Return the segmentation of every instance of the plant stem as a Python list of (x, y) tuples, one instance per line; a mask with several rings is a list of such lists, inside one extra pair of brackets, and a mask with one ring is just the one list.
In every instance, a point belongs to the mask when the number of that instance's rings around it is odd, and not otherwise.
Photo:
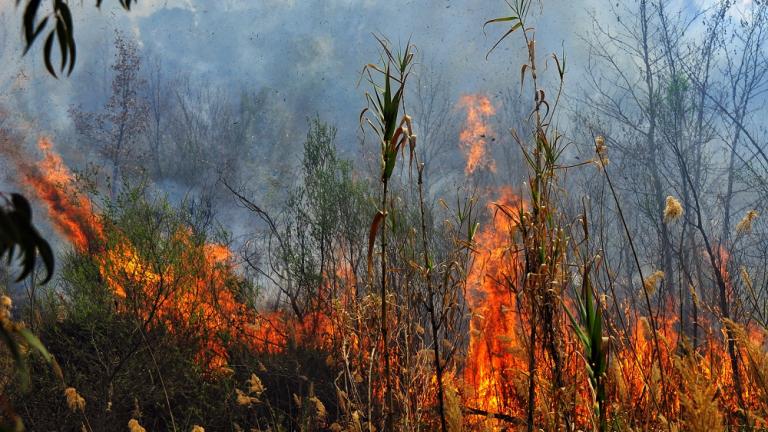
[(437, 319), (436, 314), (434, 296), (435, 295), (432, 283), (431, 270), (429, 261), (425, 211), (423, 192), (423, 164), (419, 166), (417, 160), (418, 179), (417, 179), (419, 198), (421, 223), (423, 256), (426, 273), (427, 294), (429, 298), (429, 306), (428, 310), (430, 317), (430, 321), (433, 341), (434, 365), (438, 389), (438, 408), (442, 432), (447, 432), (447, 424), (445, 416), (443, 379), (443, 369), (440, 358), (439, 330), (440, 324)]
[(387, 269), (386, 252), (387, 246), (386, 227), (386, 223), (388, 188), (388, 178), (383, 178), (382, 210), (385, 216), (381, 230), (381, 283), (380, 287), (381, 305), (381, 332), (383, 348), (383, 356), (385, 380), (385, 402), (386, 406), (384, 412), (384, 431), (392, 431), (392, 425), (391, 416), (393, 412), (393, 406), (391, 382), (390, 371), (390, 360), (388, 346), (387, 317)]

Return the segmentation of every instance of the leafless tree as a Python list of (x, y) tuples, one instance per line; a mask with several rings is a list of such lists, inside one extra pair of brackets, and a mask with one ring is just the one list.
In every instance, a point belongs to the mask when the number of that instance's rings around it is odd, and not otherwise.
[(168, 113), (171, 108), (171, 92), (170, 84), (164, 71), (161, 59), (155, 58), (149, 62), (147, 76), (147, 97), (150, 117), (151, 147), (151, 153), (154, 163), (155, 176), (162, 176), (162, 167), (161, 163), (162, 151), (162, 147), (164, 140), (164, 133), (166, 126)]
[(598, 129), (596, 133), (612, 130), (617, 135), (607, 135), (606, 139), (612, 151), (612, 165), (617, 165), (638, 175), (625, 184), (634, 200), (633, 207), (645, 220), (654, 236), (638, 236), (638, 240), (648, 246), (643, 250), (660, 250), (656, 259), (648, 259), (652, 266), (664, 270), (666, 286), (674, 280), (671, 234), (663, 219), (665, 200), (670, 185), (663, 180), (669, 178), (668, 165), (668, 156), (659, 137), (659, 129), (662, 88), (665, 77), (664, 63), (665, 49), (658, 37), (661, 27), (652, 3), (642, 0), (635, 4), (612, 7), (617, 19), (615, 28), (604, 26), (594, 19), (592, 39), (587, 39), (590, 55), (588, 67), (589, 90), (583, 102), (600, 117), (593, 122)]
[[(594, 34), (587, 41), (590, 51), (589, 74), (590, 84), (576, 119), (592, 134), (605, 134), (612, 152), (611, 163), (625, 172), (619, 187), (625, 191), (623, 203), (635, 217), (637, 241), (649, 251), (660, 251), (659, 256), (647, 255), (644, 264), (664, 270), (664, 283), (655, 298), (662, 310), (671, 303), (679, 307), (681, 327), (692, 336), (694, 349), (697, 343), (701, 312), (696, 295), (714, 311), (717, 319), (741, 321), (745, 316), (730, 276), (738, 264), (731, 254), (737, 250), (734, 233), (734, 214), (758, 207), (768, 164), (763, 146), (756, 138), (757, 116), (764, 108), (760, 102), (768, 89), (768, 70), (764, 51), (767, 7), (763, 2), (738, 7), (731, 0), (723, 0), (700, 12), (689, 13), (673, 10), (671, 1), (640, 2), (613, 7), (617, 23), (611, 26), (594, 22)], [(681, 198), (685, 215), (679, 223), (672, 223), (664, 217), (666, 195)], [(741, 383), (738, 355), (734, 339), (729, 338), (728, 348), (737, 394)], [(615, 254), (620, 255), (621, 242), (614, 242)]]
[(74, 107), (69, 110), (77, 132), (91, 140), (100, 147), (102, 154), (112, 165), (110, 180), (111, 184), (110, 195), (113, 200), (116, 196), (125, 171), (139, 170), (141, 166), (139, 159), (143, 152), (142, 144), (145, 144), (149, 118), (148, 102), (141, 96), (145, 91), (146, 82), (141, 76), (141, 58), (137, 44), (118, 32), (115, 38), (115, 58), (111, 68), (114, 74), (112, 81), (112, 94), (101, 112), (87, 112)]
[(417, 150), (419, 154), (419, 158), (424, 164), (423, 178), (425, 191), (429, 193), (434, 192), (433, 188), (438, 188), (449, 170), (443, 169), (452, 162), (450, 157), (457, 145), (458, 133), (455, 116), (456, 111), (453, 106), (450, 93), (451, 83), (438, 71), (434, 67), (423, 65), (420, 69), (413, 88), (413, 95), (409, 102), (413, 113), (418, 140)]

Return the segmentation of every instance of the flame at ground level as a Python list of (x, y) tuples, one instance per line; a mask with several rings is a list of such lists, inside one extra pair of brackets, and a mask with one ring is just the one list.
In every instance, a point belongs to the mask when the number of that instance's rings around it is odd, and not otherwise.
[[(705, 391), (729, 415), (764, 408), (767, 395), (754, 377), (755, 369), (750, 360), (750, 350), (762, 351), (767, 335), (753, 326), (734, 332), (740, 334), (739, 365), (742, 381), (742, 395), (738, 396), (727, 348), (727, 336), (722, 323), (713, 323), (695, 351), (686, 353), (674, 311), (674, 301), (670, 300), (668, 311), (655, 317), (660, 341), (657, 355), (648, 318), (632, 312), (628, 305), (623, 311), (626, 331), (616, 323), (607, 323), (603, 329), (609, 336), (609, 369), (605, 376), (609, 414), (631, 415), (650, 423), (663, 416), (669, 421), (676, 421), (696, 409), (688, 394)], [(515, 215), (526, 208), (526, 203), (508, 188), (502, 188), (491, 207), (506, 207), (507, 212), (494, 211), (495, 216), (475, 237), (477, 256), (467, 279), (467, 301), (472, 311), (467, 357), (463, 373), (464, 403), (480, 412), (525, 420), (528, 402), (530, 346), (527, 333), (532, 323), (529, 312), (519, 304), (515, 285), (522, 274), (524, 257), (515, 247), (516, 222), (509, 214)], [(557, 408), (553, 399), (562, 398), (572, 422), (587, 426), (597, 413), (592, 412), (594, 390), (590, 388), (582, 347), (570, 328), (562, 328), (565, 387), (555, 392), (550, 391), (553, 380), (553, 362), (541, 347), (534, 349), (536, 367), (534, 371), (537, 393), (536, 421), (545, 424), (552, 421), (552, 414)], [(720, 271), (730, 289), (730, 278), (724, 265), (727, 253), (719, 251)], [(480, 420), (498, 426), (509, 426), (502, 420)], [(564, 305), (572, 309), (568, 299), (563, 299)], [(707, 328), (702, 319), (698, 325)]]
[[(493, 412), (503, 412), (508, 406), (505, 402), (509, 397), (509, 388), (505, 384), (515, 380), (514, 375), (526, 370), (525, 350), (521, 343), (523, 338), (518, 332), (521, 327), (515, 296), (505, 283), (508, 277), (516, 279), (521, 269), (517, 252), (509, 248), (509, 238), (515, 228), (514, 221), (499, 214), (491, 223), (485, 225), (475, 237), (477, 253), (476, 260), (467, 280), (468, 300), (473, 313), (470, 325), (469, 345), (464, 378), (472, 388), (472, 396), (483, 409)], [(524, 204), (509, 187), (501, 191), (496, 203), (514, 209)]]
[(38, 142), (38, 147), (44, 157), (36, 163), (30, 163), (31, 157), (25, 157), (17, 150), (10, 151), (12, 144), (4, 145), (3, 150), (21, 175), (27, 187), (44, 203), (55, 229), (73, 244), (78, 251), (90, 255), (98, 266), (100, 275), (120, 301), (120, 311), (133, 313), (151, 325), (162, 325), (178, 337), (197, 341), (201, 346), (199, 361), (214, 370), (226, 365), (228, 356), (226, 339), (232, 338), (253, 347), (266, 349), (274, 336), (265, 334), (264, 327), (256, 325), (265, 321), (236, 297), (236, 287), (238, 280), (233, 268), (230, 251), (226, 246), (211, 243), (205, 244), (196, 241), (188, 228), (173, 233), (170, 241), (177, 245), (178, 255), (164, 257), (168, 262), (155, 262), (144, 257), (116, 227), (108, 242), (104, 227), (88, 197), (77, 192), (74, 176), (53, 149), (50, 139), (43, 137)]
[[(382, 350), (381, 341), (376, 338), (376, 322), (355, 324), (373, 331), (352, 333), (345, 327), (350, 308), (376, 310), (375, 302), (367, 306), (352, 294), (356, 282), (354, 273), (342, 266), (335, 278), (344, 282), (342, 290), (323, 285), (313, 310), (300, 321), (283, 311), (259, 314), (238, 299), (231, 253), (224, 245), (199, 243), (187, 228), (172, 233), (182, 252), (174, 260), (161, 265), (146, 258), (128, 239), (115, 234), (107, 243), (105, 229), (87, 197), (75, 193), (74, 178), (45, 138), (38, 143), (44, 158), (36, 164), (19, 157), (11, 157), (30, 189), (44, 202), (57, 229), (79, 250), (94, 257), (101, 276), (119, 299), (145, 299), (140, 303), (124, 301), (121, 308), (163, 326), (181, 338), (195, 339), (204, 347), (197, 359), (212, 370), (222, 369), (229, 361), (225, 334), (257, 351), (277, 354), (293, 342), (333, 350), (343, 340), (346, 348), (355, 352), (361, 365), (368, 361), (367, 353)], [(467, 300), (472, 311), (466, 362), (445, 373), (446, 387), (462, 388), (462, 404), (494, 414), (526, 418), (529, 348), (525, 332), (531, 323), (509, 282), (518, 278), (522, 269), (521, 257), (510, 240), (517, 227), (515, 221), (501, 214), (485, 225), (475, 237), (476, 261), (467, 278)], [(609, 390), (610, 411), (619, 407), (637, 418), (657, 418), (662, 413), (670, 422), (682, 416), (686, 409), (685, 392), (693, 386), (704, 388), (728, 414), (739, 412), (738, 399), (742, 399), (747, 410), (761, 406), (766, 396), (754, 379), (749, 359), (763, 348), (764, 334), (751, 327), (742, 332), (738, 354), (744, 380), (741, 398), (736, 395), (723, 332), (711, 330), (690, 361), (682, 356), (679, 346), (680, 338), (674, 318), (656, 317), (660, 338), (660, 362), (654, 352), (648, 320), (626, 310), (628, 330), (613, 329), (610, 347), (610, 366), (606, 378)], [(579, 345), (568, 329), (561, 329), (564, 336), (565, 389), (560, 390), (576, 424), (587, 425), (592, 414), (592, 395)], [(534, 374), (539, 393), (537, 418), (544, 422), (553, 409), (545, 393), (552, 376), (550, 359), (541, 349), (533, 351), (538, 367)], [(525, 208), (525, 202), (509, 189), (502, 189), (496, 203), (511, 209)], [(691, 380), (685, 370), (697, 370), (697, 380)], [(381, 401), (381, 388), (374, 388), (373, 395)], [(375, 311), (358, 314), (375, 318)], [(728, 255), (720, 252), (722, 262)], [(434, 385), (433, 375), (427, 381)]]

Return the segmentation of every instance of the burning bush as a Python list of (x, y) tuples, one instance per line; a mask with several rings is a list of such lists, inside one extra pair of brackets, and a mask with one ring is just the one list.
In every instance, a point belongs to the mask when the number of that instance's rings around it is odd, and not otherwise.
[[(40, 303), (31, 289), (33, 322), (64, 368), (70, 386), (62, 393), (43, 372), (35, 379), (35, 394), (18, 398), (41, 429), (105, 430), (116, 424), (135, 430), (235, 430), (242, 428), (351, 431), (396, 430), (610, 430), (698, 430), (768, 426), (765, 287), (755, 286), (746, 267), (740, 271), (745, 294), (732, 276), (734, 240), (718, 242), (709, 234), (694, 185), (648, 209), (664, 237), (676, 230), (693, 230), (689, 244), (680, 233), (680, 270), (671, 265), (672, 244), (664, 246), (662, 260), (640, 251), (612, 179), (618, 157), (608, 164), (610, 140), (602, 134), (587, 140), (594, 154), (570, 166), (564, 162), (569, 144), (555, 125), (565, 71), (565, 57), (554, 55), (549, 68), (538, 57), (533, 29), (526, 22), (531, 0), (511, 1), (512, 15), (486, 22), (509, 26), (501, 39), (521, 34), (527, 56), (521, 70), (521, 94), (530, 96), (529, 133), (511, 131), (526, 164), (522, 186), (484, 184), (496, 171), (489, 119), (497, 113), (492, 96), (464, 95), (457, 104), (466, 114), (465, 129), (455, 138), (466, 159), (464, 181), (484, 189), (475, 194), (459, 188), (455, 206), (428, 195), (414, 121), (406, 110), (407, 81), (416, 52), (409, 43), (399, 52), (381, 37), (381, 63), (365, 65), (362, 76), (370, 87), (359, 121), (374, 139), (374, 160), (381, 166), (366, 178), (335, 153), (335, 129), (316, 119), (310, 123), (301, 170), (276, 218), (235, 189), (224, 183), (266, 226), (245, 248), (243, 269), (237, 266), (222, 234), (212, 232), (191, 215), (140, 188), (128, 189), (101, 207), (75, 187), (75, 178), (46, 139), (39, 140), (40, 162), (18, 152), (6, 152), (30, 189), (44, 202), (58, 232), (72, 244), (57, 287)], [(597, 211), (588, 200), (571, 201), (564, 189), (569, 169), (599, 167), (595, 181), (609, 199)], [(259, 274), (276, 294), (274, 301), (254, 307), (255, 287), (243, 277), (247, 270)], [(759, 216), (755, 208), (734, 225), (737, 240), (752, 235)], [(552, 95), (544, 91), (544, 72), (556, 72), (560, 86)], [(606, 213), (612, 212), (619, 240), (606, 233)], [(487, 213), (479, 214), (478, 197), (488, 197)], [(675, 283), (689, 288), (675, 293)]]

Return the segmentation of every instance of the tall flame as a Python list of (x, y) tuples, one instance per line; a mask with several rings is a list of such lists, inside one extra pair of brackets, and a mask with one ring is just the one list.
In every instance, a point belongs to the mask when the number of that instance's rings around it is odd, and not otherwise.
[[(527, 403), (529, 356), (531, 352), (525, 329), (531, 326), (528, 309), (521, 306), (510, 282), (518, 280), (523, 270), (523, 258), (514, 246), (513, 236), (518, 225), (510, 215), (527, 203), (506, 186), (496, 192), (492, 208), (505, 207), (508, 212), (492, 212), (498, 215), (475, 235), (475, 261), (467, 277), (467, 302), (471, 310), (466, 361), (463, 366), (464, 400), (467, 406), (488, 414), (500, 414), (514, 418), (524, 418)], [(619, 403), (638, 418), (654, 419), (663, 414), (666, 418), (679, 419), (683, 409), (683, 398), (676, 390), (683, 392), (690, 383), (685, 371), (695, 368), (702, 382), (695, 384), (715, 389), (719, 401), (727, 411), (733, 413), (741, 411), (735, 389), (734, 374), (728, 357), (725, 324), (714, 318), (710, 323), (700, 316), (698, 326), (710, 330), (688, 358), (680, 348), (685, 338), (680, 332), (676, 316), (675, 301), (669, 301), (667, 309), (655, 314), (660, 353), (653, 340), (649, 321), (626, 303), (622, 312), (626, 327), (621, 328), (606, 315), (605, 332), (613, 326), (609, 345), (608, 398)], [(481, 168), (494, 172), (495, 165), (487, 150), (487, 138), (492, 132), (486, 122), (495, 112), (488, 98), (481, 95), (466, 95), (458, 102), (467, 112), (466, 128), (460, 134), (460, 147), (466, 157), (465, 175), (469, 176)], [(578, 402), (572, 407), (576, 424), (590, 424), (593, 390), (589, 386), (581, 346), (570, 329), (564, 328), (564, 374), (567, 387), (560, 390), (568, 393)], [(760, 405), (761, 388), (749, 379), (748, 347), (763, 349), (767, 334), (749, 326), (743, 330), (746, 340), (739, 349), (743, 402), (748, 409)], [(542, 383), (552, 383), (552, 371), (543, 366), (551, 363), (546, 350), (534, 348), (533, 353), (537, 367), (533, 374), (540, 393), (548, 391)], [(732, 279), (727, 270), (728, 251), (720, 247), (714, 260), (727, 287), (729, 301), (733, 301)], [(573, 309), (568, 299), (563, 298), (564, 306)], [(666, 394), (661, 390), (664, 380), (668, 386)], [(607, 310), (608, 306), (603, 298), (602, 307)], [(541, 401), (541, 407), (552, 401)]]
[[(197, 243), (190, 229), (181, 229), (172, 234), (181, 247), (181, 256), (169, 263), (151, 262), (130, 240), (115, 233), (116, 241), (106, 242), (104, 228), (87, 196), (76, 193), (75, 178), (45, 137), (37, 143), (43, 159), (31, 164), (18, 147), (1, 144), (0, 149), (14, 165), (28, 187), (42, 200), (57, 230), (80, 251), (92, 255), (101, 277), (119, 300), (131, 297), (161, 300), (137, 304), (125, 300), (121, 309), (163, 326), (182, 340), (189, 337), (201, 343), (198, 361), (214, 371), (228, 364), (228, 337), (255, 350), (274, 354), (295, 343), (330, 349), (343, 330), (349, 308), (376, 310), (375, 302), (369, 305), (355, 297), (356, 275), (349, 264), (340, 264), (334, 276), (318, 291), (316, 301), (301, 322), (282, 312), (259, 314), (240, 301), (231, 285), (237, 282), (231, 252), (225, 245)], [(521, 307), (509, 281), (519, 280), (523, 267), (523, 258), (511, 243), (517, 227), (515, 219), (499, 214), (475, 235), (475, 262), (467, 276), (467, 303), (471, 309), (466, 362), (461, 373), (468, 390), (464, 395), (464, 405), (490, 413), (522, 418), (525, 413), (529, 347), (523, 330), (530, 325), (526, 310)], [(669, 309), (655, 314), (660, 349), (653, 343), (650, 322), (625, 303), (621, 326), (608, 322), (604, 328), (611, 331), (608, 399), (636, 418), (654, 418), (663, 413), (666, 419), (678, 420), (684, 407), (680, 393), (687, 391), (685, 373), (680, 370), (680, 335), (671, 301)], [(713, 319), (709, 326), (702, 318), (698, 326), (710, 329), (694, 352), (690, 367), (696, 368), (701, 384), (716, 390), (717, 402), (731, 413), (742, 411), (734, 390), (734, 377), (726, 348), (727, 338), (720, 323)], [(459, 104), (467, 108), (467, 129), (461, 133), (462, 149), (466, 149), (468, 176), (481, 166), (492, 171), (494, 163), (486, 152), (485, 139), (491, 130), (484, 123), (495, 111), (486, 96), (464, 96)], [(578, 341), (566, 335), (564, 354), (567, 391), (573, 396), (576, 424), (589, 425), (592, 395)], [(764, 349), (765, 334), (750, 326), (743, 331), (749, 340), (739, 346), (743, 381), (741, 398), (747, 410), (763, 403), (765, 395), (758, 384), (749, 380), (750, 343), (758, 350)], [(374, 334), (348, 333), (342, 336), (346, 347), (358, 353), (357, 370), (362, 370), (378, 342)], [(516, 209), (525, 208), (527, 203), (508, 186), (497, 191), (493, 207), (503, 206), (513, 215)], [(548, 382), (546, 351), (533, 350), (538, 368), (534, 373), (537, 382)], [(720, 248), (718, 270), (732, 292), (732, 279), (727, 271), (728, 251)], [(660, 361), (669, 391), (662, 393)], [(382, 401), (381, 388), (373, 388), (372, 399)], [(174, 282), (174, 290), (167, 291), (168, 282)], [(452, 377), (455, 370), (445, 374)]]
[[(469, 345), (464, 380), (474, 389), (473, 401), (477, 407), (493, 412), (507, 411), (510, 398), (506, 384), (518, 378), (513, 375), (526, 370), (524, 349), (521, 343), (522, 338), (517, 333), (521, 327), (514, 294), (509, 288), (507, 281), (516, 278), (521, 270), (518, 253), (509, 248), (510, 233), (515, 230), (515, 222), (501, 215), (482, 228), (475, 238), (477, 255), (467, 279), (468, 293), (468, 302), (473, 312), (470, 327)], [(510, 188), (502, 188), (496, 201), (492, 206), (501, 205), (513, 210), (524, 204)]]
[(493, 134), (492, 128), (487, 124), (488, 119), (495, 115), (496, 111), (489, 98), (483, 95), (463, 95), (458, 102), (458, 107), (465, 109), (466, 113), (465, 127), (460, 134), (460, 140), (461, 148), (466, 157), (465, 174), (469, 176), (479, 169), (483, 168), (495, 173), (496, 168), (495, 163), (488, 153), (487, 146), (487, 138)]
[(53, 151), (51, 140), (46, 137), (41, 137), (36, 144), (44, 157), (36, 163), (27, 162), (30, 158), (22, 155), (21, 150), (15, 147), (15, 143), (4, 141), (2, 151), (16, 167), (21, 175), (26, 186), (42, 200), (46, 207), (49, 216), (56, 230), (80, 250), (87, 251), (93, 242), (102, 237), (102, 226), (94, 214), (91, 202), (85, 195), (78, 194), (74, 185), (75, 177), (62, 161), (61, 156)]
[(181, 256), (159, 268), (157, 263), (146, 260), (129, 240), (116, 233), (118, 241), (113, 244), (106, 242), (104, 229), (88, 196), (77, 193), (74, 176), (54, 150), (50, 139), (43, 137), (38, 142), (38, 147), (44, 157), (36, 163), (27, 162), (32, 158), (23, 154), (20, 148), (7, 140), (1, 149), (20, 174), (25, 184), (44, 204), (55, 228), (81, 252), (90, 254), (99, 267), (100, 275), (119, 300), (134, 296), (119, 309), (134, 313), (141, 318), (164, 326), (177, 336), (195, 338), (203, 347), (198, 357), (201, 363), (214, 370), (225, 365), (228, 357), (225, 339), (233, 337), (257, 349), (265, 345), (264, 329), (258, 324), (262, 322), (251, 309), (237, 299), (232, 287), (236, 280), (230, 249), (220, 244), (200, 244), (193, 239), (190, 229), (182, 229), (175, 233), (173, 240), (181, 245)]

